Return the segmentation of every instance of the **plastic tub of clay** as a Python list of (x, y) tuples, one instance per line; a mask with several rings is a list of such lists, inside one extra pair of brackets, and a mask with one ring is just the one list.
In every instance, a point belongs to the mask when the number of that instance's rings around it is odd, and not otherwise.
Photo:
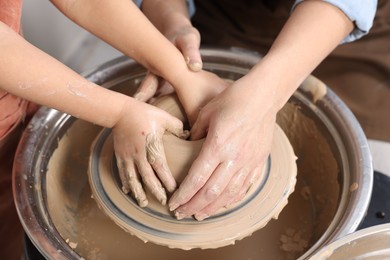
[[(126, 259), (130, 257), (134, 259), (286, 259), (307, 258), (331, 242), (356, 230), (368, 208), (373, 182), (371, 159), (366, 139), (356, 119), (340, 99), (319, 80), (309, 76), (279, 113), (277, 121), (287, 135), (297, 156), (298, 175), (295, 190), (290, 196), (288, 204), (276, 218), (251, 236), (238, 241), (233, 245), (208, 250), (194, 249), (187, 251), (146, 243), (122, 230), (100, 211), (91, 195), (87, 176), (90, 147), (101, 128), (52, 109), (41, 108), (35, 116), (26, 130), (18, 148), (14, 173), (14, 190), (16, 206), (25, 231), (41, 254), (50, 259)], [(125, 56), (111, 61), (86, 74), (86, 78), (100, 85), (129, 95), (133, 94), (147, 71), (141, 66)], [(202, 53), (205, 69), (216, 73), (226, 79), (235, 80), (245, 74), (259, 59), (259, 55), (239, 49), (203, 49)]]

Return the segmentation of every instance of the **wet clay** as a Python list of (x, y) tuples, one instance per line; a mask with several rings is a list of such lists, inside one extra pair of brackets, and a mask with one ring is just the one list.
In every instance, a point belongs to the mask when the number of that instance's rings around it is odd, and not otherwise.
[(340, 196), (339, 170), (338, 165), (327, 138), (325, 138), (316, 124), (308, 114), (304, 114), (298, 105), (288, 103), (278, 115), (278, 123), (287, 135), (298, 158), (297, 162), (298, 170), (297, 183), (294, 192), (290, 195), (288, 203), (279, 216), (277, 220), (272, 220), (263, 228), (233, 245), (217, 249), (194, 249), (187, 251), (176, 249), (170, 249), (166, 247), (144, 242), (137, 238), (128, 234), (113, 222), (101, 211), (92, 197), (87, 178), (88, 164), (91, 144), (102, 129), (80, 120), (76, 120), (69, 128), (66, 134), (60, 138), (57, 148), (50, 159), (46, 179), (48, 206), (50, 217), (63, 239), (78, 245), (74, 249), (80, 256), (86, 259), (157, 259), (161, 260), (170, 259), (221, 259), (225, 260), (248, 259), (295, 259), (302, 255), (314, 245), (329, 226), (337, 209)]
[[(124, 195), (120, 188), (121, 184), (117, 180), (118, 174), (112, 166), (115, 165), (113, 145), (111, 136), (105, 131), (99, 136), (92, 149), (89, 175), (92, 191), (95, 199), (102, 209), (114, 222), (127, 231), (143, 240), (170, 247), (183, 249), (202, 248), (215, 248), (228, 245), (251, 234), (268, 223), (271, 218), (276, 218), (287, 203), (288, 197), (294, 189), (296, 181), (296, 175), (297, 171), (294, 152), (287, 138), (279, 126), (276, 126), (271, 150), (270, 159), (264, 168), (263, 173), (257, 182), (253, 184), (243, 200), (227, 208), (221, 210), (209, 218), (200, 222), (190, 218), (183, 220), (177, 220), (168, 209), (167, 205), (161, 205), (150, 194), (146, 194), (150, 202), (146, 208), (140, 208), (132, 198)], [(168, 134), (163, 137), (165, 151), (169, 167), (178, 183), (185, 177), (202, 144), (203, 139), (195, 142), (180, 139), (172, 135)], [(174, 97), (170, 95), (159, 100), (157, 106), (166, 110), (176, 117), (180, 111)], [(177, 117), (183, 118), (183, 114)]]

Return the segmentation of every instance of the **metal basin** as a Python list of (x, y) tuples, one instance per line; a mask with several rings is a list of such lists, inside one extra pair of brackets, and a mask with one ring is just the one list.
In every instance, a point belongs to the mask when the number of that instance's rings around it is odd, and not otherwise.
[(390, 258), (390, 224), (382, 224), (380, 225), (374, 226), (360, 230), (335, 241), (324, 247), (311, 258), (314, 260), (321, 260), (326, 259), (330, 260), (345, 259), (376, 259), (378, 260)]
[[(138, 243), (129, 235), (120, 230), (110, 236), (109, 242), (100, 242), (109, 230), (99, 230), (100, 226), (111, 221), (103, 216), (91, 198), (87, 177), (87, 170), (90, 145), (101, 130), (101, 128), (52, 109), (41, 108), (28, 126), (19, 145), (13, 174), (15, 202), (22, 223), (26, 232), (36, 247), (47, 259), (95, 259), (128, 257), (128, 252), (120, 253), (119, 248), (129, 248), (129, 252), (139, 252), (137, 259), (150, 259), (157, 256), (162, 259), (197, 259), (197, 257), (214, 257), (211, 259), (240, 259), (261, 256), (263, 251), (272, 248), (278, 250), (288, 258), (307, 258), (331, 242), (356, 230), (365, 215), (370, 199), (373, 180), (371, 158), (366, 139), (356, 119), (340, 99), (317, 79), (309, 77), (295, 93), (278, 117), (278, 121), (292, 142), (295, 152), (298, 157), (298, 179), (295, 191), (290, 197), (290, 201), (277, 219), (270, 222), (266, 227), (234, 245), (213, 250), (195, 250), (187, 251), (164, 248), (162, 252), (155, 256), (149, 255), (158, 250), (155, 245)], [(105, 87), (131, 95), (146, 73), (145, 68), (125, 57), (121, 57), (107, 63), (84, 75), (87, 79)], [(236, 80), (247, 72), (261, 58), (258, 54), (238, 49), (203, 49), (202, 53), (205, 69), (212, 71), (227, 79)], [(298, 204), (302, 206), (302, 212), (292, 213)], [(264, 232), (271, 232), (272, 236), (264, 235)], [(109, 228), (110, 232), (115, 229), (114, 225)], [(90, 223), (95, 223), (95, 227), (89, 227)], [(89, 235), (88, 240), (82, 237)], [(296, 226), (304, 218), (304, 222)], [(292, 242), (293, 248), (287, 243)]]

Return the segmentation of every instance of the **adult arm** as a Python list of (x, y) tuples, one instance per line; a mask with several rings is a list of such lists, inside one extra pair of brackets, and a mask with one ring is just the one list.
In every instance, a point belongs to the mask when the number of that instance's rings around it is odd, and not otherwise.
[(142, 11), (159, 31), (173, 43), (177, 47), (184, 57), (187, 64), (192, 71), (198, 71), (202, 69), (202, 61), (199, 53), (200, 39), (200, 35), (197, 29), (193, 27), (190, 21), (190, 16), (193, 10), (189, 10), (189, 4), (191, 6), (191, 1), (177, 0), (144, 0), (141, 7)]
[(255, 181), (269, 154), (276, 114), (287, 101), (299, 85), (311, 72), (354, 28), (352, 21), (338, 8), (326, 2), (314, 0), (304, 1), (296, 7), (269, 51), (259, 63), (253, 67), (247, 75), (238, 80), (203, 108), (193, 128), (192, 133), (193, 138), (199, 138), (207, 132), (207, 136), (198, 158), (194, 162), (187, 176), (170, 200), (169, 205), (179, 219), (194, 214), (196, 218), (200, 220), (205, 218), (219, 209), (241, 199), (245, 194), (249, 186)]

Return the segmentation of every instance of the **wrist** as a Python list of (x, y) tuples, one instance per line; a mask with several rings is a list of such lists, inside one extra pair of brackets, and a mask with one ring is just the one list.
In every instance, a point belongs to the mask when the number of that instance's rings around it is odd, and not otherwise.
[(177, 81), (175, 83), (174, 87), (179, 100), (183, 107), (186, 113), (188, 120), (192, 121), (191, 120), (196, 108), (195, 107), (194, 103), (196, 103), (196, 96), (194, 92), (194, 88), (199, 85), (196, 80), (196, 72), (192, 72), (187, 67), (183, 73), (178, 73)]
[(209, 86), (208, 82), (208, 78), (204, 71), (194, 72), (187, 69), (184, 73), (180, 74), (177, 79), (176, 84), (174, 87), (179, 100), (183, 107), (186, 114), (190, 124), (194, 123), (201, 108), (212, 98), (220, 92), (217, 87), (215, 87), (216, 91), (214, 91), (213, 85)]
[(126, 96), (122, 102), (119, 111), (114, 118), (113, 124), (109, 127), (115, 129), (121, 129), (123, 125), (127, 125), (130, 121), (130, 124), (137, 124), (136, 119), (145, 111), (145, 107), (142, 106), (146, 105), (146, 103), (138, 101), (128, 96)]
[(244, 78), (246, 78), (248, 84), (253, 95), (269, 101), (269, 109), (274, 109), (277, 111), (281, 109), (301, 83), (307, 76), (302, 73), (297, 73), (297, 71), (291, 68), (291, 63), (288, 62), (288, 58), (283, 57), (283, 58), (273, 54), (268, 54), (262, 58), (259, 63), (254, 66), (251, 70)]
[(197, 83), (193, 82), (195, 79), (194, 77), (196, 72), (193, 72), (190, 70), (185, 62), (184, 58), (182, 58), (180, 62), (175, 68), (176, 69), (172, 69), (172, 74), (169, 78), (165, 78), (173, 87), (178, 95), (180, 95), (186, 93), (192, 86), (196, 84)]

